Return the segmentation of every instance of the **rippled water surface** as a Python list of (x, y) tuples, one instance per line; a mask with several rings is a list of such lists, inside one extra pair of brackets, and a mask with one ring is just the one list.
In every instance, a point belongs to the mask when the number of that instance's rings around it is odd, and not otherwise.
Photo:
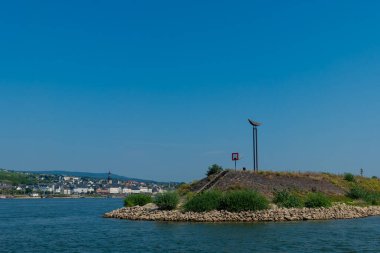
[(0, 252), (120, 252), (380, 252), (380, 217), (350, 220), (318, 221), (274, 223), (238, 224), (208, 224), (186, 223), (145, 222), (107, 219), (102, 218), (102, 213), (121, 207), (123, 201), (119, 199), (46, 199), (24, 200), (0, 200)]

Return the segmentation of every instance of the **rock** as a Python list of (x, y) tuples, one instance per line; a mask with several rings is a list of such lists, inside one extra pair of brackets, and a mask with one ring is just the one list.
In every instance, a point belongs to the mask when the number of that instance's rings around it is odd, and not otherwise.
[(144, 204), (143, 208), (149, 210), (158, 210), (158, 206), (156, 204), (152, 203), (149, 203), (145, 205)]
[(149, 204), (142, 207), (131, 207), (118, 209), (104, 214), (103, 217), (107, 218), (111, 218), (135, 220), (168, 221), (180, 221), (203, 222), (246, 222), (269, 221), (284, 221), (307, 220), (345, 219), (356, 218), (371, 216), (380, 215), (380, 206), (362, 207), (356, 207), (344, 205), (336, 205), (330, 208), (300, 208), (302, 209), (292, 208), (288, 209), (284, 208), (279, 208), (260, 211), (247, 211), (236, 213), (225, 211), (215, 211), (201, 213), (189, 212), (181, 212), (177, 210), (171, 211), (165, 211), (159, 210), (155, 204)]

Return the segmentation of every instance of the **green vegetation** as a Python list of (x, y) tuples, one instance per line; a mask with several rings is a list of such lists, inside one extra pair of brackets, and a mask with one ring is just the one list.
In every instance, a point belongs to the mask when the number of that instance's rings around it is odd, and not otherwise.
[(4, 170), (0, 169), (0, 182), (11, 184), (13, 185), (26, 184), (30, 185), (33, 184), (37, 182), (36, 176), (34, 175), (21, 172), (17, 172)]
[[(342, 196), (342, 191), (337, 191), (335, 195), (331, 194), (327, 195), (321, 192), (314, 192), (315, 190), (297, 189), (289, 189), (274, 192), (272, 202), (280, 207), (289, 208), (297, 208), (306, 207), (310, 208), (329, 207), (334, 203), (345, 203), (351, 205), (380, 205), (380, 181), (377, 177), (368, 178), (347, 173), (343, 175), (338, 175), (327, 173), (315, 173), (309, 172), (305, 173), (297, 172), (283, 172), (261, 171), (258, 174), (271, 178), (275, 178), (278, 176), (289, 178), (289, 180), (296, 180), (299, 178), (310, 178), (314, 180), (330, 182), (348, 193)], [(177, 188), (177, 192), (181, 198), (184, 211), (203, 212), (215, 210), (224, 210), (233, 212), (262, 210), (268, 208), (269, 202), (266, 198), (258, 192), (249, 189), (239, 181), (234, 181), (224, 187), (225, 191), (211, 190), (198, 194), (191, 188), (198, 189), (197, 182), (190, 184), (182, 184)], [(215, 164), (208, 168), (207, 175), (211, 176), (221, 172), (223, 168)]]
[(128, 196), (124, 199), (124, 204), (126, 207), (139, 206), (143, 206), (147, 204), (152, 202), (152, 199), (150, 195), (142, 194), (132, 194)]
[(179, 185), (177, 189), (178, 194), (181, 196), (187, 195), (191, 190), (191, 185), (184, 183), (180, 185)]
[(379, 193), (371, 192), (373, 193), (369, 193), (364, 200), (369, 204), (372, 205), (380, 205), (380, 193)]
[(362, 200), (371, 205), (379, 205), (380, 203), (380, 194), (379, 192), (369, 191), (359, 186), (355, 185), (355, 186), (351, 188), (347, 195), (350, 198), (356, 200)]
[(365, 198), (368, 193), (367, 191), (360, 187), (356, 185), (355, 186), (351, 188), (347, 195), (349, 198), (354, 199), (358, 199)]
[(262, 195), (256, 191), (250, 190), (236, 190), (234, 191), (229, 191), (224, 194), (221, 200), (219, 207), (220, 210), (226, 210), (231, 212), (250, 211), (254, 211), (266, 209), (269, 207), (269, 203), (267, 199)]
[(326, 207), (330, 207), (331, 205), (332, 204), (330, 199), (325, 194), (318, 192), (316, 193), (309, 193), (306, 198), (305, 203), (305, 207), (311, 208)]
[(223, 171), (223, 168), (220, 166), (216, 164), (212, 164), (214, 165), (209, 166), (206, 175), (209, 176), (219, 173)]
[(172, 210), (176, 208), (179, 202), (179, 196), (177, 192), (165, 192), (167, 193), (162, 193), (157, 195), (154, 201), (155, 204), (162, 210)]
[(267, 209), (269, 203), (267, 199), (262, 195), (256, 191), (248, 190), (234, 190), (223, 193), (219, 191), (207, 191), (198, 195), (196, 195), (187, 202), (184, 207), (185, 211), (202, 212), (214, 210), (226, 210), (232, 212), (249, 211), (253, 211)]
[[(297, 208), (306, 207), (310, 208), (329, 207), (334, 203), (345, 203), (351, 205), (380, 205), (380, 180), (375, 177), (369, 178), (346, 173), (343, 175), (337, 175), (329, 173), (315, 173), (309, 172), (305, 173), (297, 172), (282, 172), (260, 171), (259, 174), (274, 179), (278, 176), (289, 178), (289, 180), (296, 180), (299, 178), (310, 178), (314, 180), (329, 182), (335, 185), (348, 193), (343, 196), (338, 190), (336, 194), (331, 194), (327, 195), (321, 192), (317, 192), (299, 189), (274, 191), (272, 202), (280, 207), (291, 208)], [(235, 212), (250, 210), (254, 211), (268, 208), (268, 200), (258, 192), (248, 189), (242, 185), (240, 181), (235, 181), (224, 187), (224, 191), (211, 190), (198, 194), (192, 191), (192, 187), (198, 188), (193, 184), (184, 184), (179, 186), (177, 190), (184, 203), (183, 208), (186, 211), (202, 212), (214, 210), (225, 210)], [(210, 166), (207, 172), (208, 176), (219, 173), (224, 170), (219, 166), (215, 164)]]
[(354, 181), (348, 181), (344, 179), (344, 176), (337, 175), (326, 173), (322, 173), (324, 174), (319, 174), (322, 176), (322, 180), (326, 180), (343, 189), (349, 192), (352, 187), (357, 186), (362, 188), (368, 191), (376, 192), (380, 192), (380, 180), (376, 178), (374, 178), (356, 177)]
[(301, 197), (287, 190), (282, 190), (284, 191), (276, 191), (274, 194), (273, 202), (279, 206), (281, 207), (292, 208), (303, 207), (303, 202)]
[(355, 176), (353, 174), (349, 173), (345, 173), (344, 176), (344, 180), (348, 181), (349, 182), (355, 182)]
[(184, 206), (185, 211), (202, 212), (209, 211), (218, 209), (219, 207), (222, 196), (222, 193), (219, 191), (212, 190), (214, 191), (207, 191), (197, 195), (193, 196)]

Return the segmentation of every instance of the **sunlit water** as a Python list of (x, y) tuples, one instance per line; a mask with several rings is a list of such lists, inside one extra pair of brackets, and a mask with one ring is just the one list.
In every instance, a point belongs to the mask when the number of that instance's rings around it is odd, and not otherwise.
[(108, 219), (102, 218), (102, 213), (121, 207), (123, 201), (119, 199), (46, 199), (24, 200), (0, 200), (0, 252), (117, 252), (303, 252), (380, 252), (380, 217), (374, 217), (362, 219), (346, 220), (269, 223), (239, 224), (234, 223), (222, 224), (147, 222)]

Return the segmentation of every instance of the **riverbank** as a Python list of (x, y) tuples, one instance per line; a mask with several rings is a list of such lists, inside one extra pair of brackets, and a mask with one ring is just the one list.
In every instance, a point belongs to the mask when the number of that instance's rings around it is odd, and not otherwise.
[(365, 207), (351, 206), (343, 204), (339, 204), (329, 208), (276, 208), (260, 211), (247, 211), (235, 213), (226, 211), (214, 211), (198, 213), (194, 212), (182, 212), (178, 210), (168, 211), (159, 210), (151, 206), (143, 207), (138, 206), (118, 209), (104, 214), (104, 218), (110, 218), (134, 220), (153, 221), (191, 222), (268, 222), (312, 220), (348, 219), (369, 217), (370, 216), (380, 216), (380, 206), (373, 206)]

